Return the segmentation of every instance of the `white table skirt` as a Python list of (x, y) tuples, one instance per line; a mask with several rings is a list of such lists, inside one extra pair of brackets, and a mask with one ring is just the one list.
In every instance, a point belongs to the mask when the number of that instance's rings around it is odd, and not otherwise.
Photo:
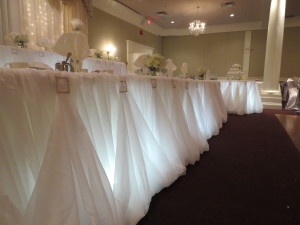
[(228, 113), (233, 114), (244, 115), (242, 114), (261, 113), (263, 108), (256, 81), (245, 81), (225, 80), (220, 80), (220, 86), (226, 108)]
[[(222, 125), (228, 119), (218, 82), (212, 81), (196, 81), (157, 77), (154, 82), (151, 77), (133, 76), (116, 76), (94, 73), (72, 73), (53, 71), (40, 71), (28, 69), (0, 69), (0, 217), (4, 219), (3, 224), (30, 225), (50, 224), (54, 225), (71, 224), (84, 225), (99, 224), (103, 225), (126, 224), (135, 224), (146, 214), (152, 196), (184, 174), (187, 164), (192, 164), (200, 158), (200, 154), (208, 150), (207, 138), (217, 134)], [(56, 93), (56, 76), (65, 77), (69, 79), (70, 93)], [(127, 92), (120, 93), (120, 85), (126, 79)]]
[[(0, 46), (0, 67), (5, 67), (5, 63), (16, 62), (39, 62), (44, 63), (54, 69), (55, 67), (55, 63), (60, 62), (65, 59), (65, 57), (53, 52), (41, 51), (31, 49), (11, 47), (11, 46)], [(97, 70), (112, 70), (114, 75), (123, 75), (127, 74), (127, 70), (125, 64), (121, 62), (110, 61), (101, 59), (90, 58), (86, 58), (83, 61), (82, 69), (86, 69), (90, 72)]]

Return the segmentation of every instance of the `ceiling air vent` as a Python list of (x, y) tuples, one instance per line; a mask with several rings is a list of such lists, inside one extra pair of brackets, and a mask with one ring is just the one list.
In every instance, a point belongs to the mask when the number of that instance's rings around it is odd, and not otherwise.
[(235, 2), (223, 2), (221, 5), (221, 7), (235, 7)]
[(167, 12), (166, 11), (160, 11), (155, 14), (163, 16), (167, 15)]

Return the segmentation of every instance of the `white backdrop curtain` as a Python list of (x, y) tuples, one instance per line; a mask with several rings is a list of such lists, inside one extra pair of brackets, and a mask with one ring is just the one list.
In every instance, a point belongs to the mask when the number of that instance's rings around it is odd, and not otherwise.
[(22, 17), (23, 19), (22, 12), (22, 8), (23, 6), (22, 1), (18, 0), (1, 0), (0, 3), (0, 44), (7, 44), (4, 38), (8, 33), (13, 32), (21, 33), (22, 23)]
[(1, 0), (0, 5), (1, 9), (0, 14), (1, 21), (0, 26), (0, 44), (9, 44), (4, 41), (6, 35), (12, 32), (20, 34), (28, 34), (30, 41), (28, 47), (38, 49), (37, 43), (42, 40), (47, 39), (53, 42), (57, 40), (60, 35), (64, 32), (69, 32), (73, 30), (70, 25), (70, 21), (74, 18), (80, 18), (84, 23), (86, 28), (82, 31), (87, 37), (88, 31), (88, 21), (87, 17), (91, 14), (91, 9), (92, 5), (91, 1), (84, 0), (74, 0), (74, 2), (68, 3), (64, 3), (60, 0)]

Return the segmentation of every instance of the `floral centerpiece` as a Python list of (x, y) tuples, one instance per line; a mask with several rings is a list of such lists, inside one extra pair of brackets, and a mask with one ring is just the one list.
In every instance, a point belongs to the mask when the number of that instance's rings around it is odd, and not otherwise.
[(85, 28), (84, 24), (80, 19), (76, 18), (75, 18), (71, 20), (71, 25), (74, 31), (78, 31), (77, 32), (84, 29)]
[(51, 40), (47, 38), (43, 38), (38, 41), (37, 42), (37, 46), (41, 47), (45, 49), (45, 51), (47, 51), (51, 50), (54, 44), (55, 43)]
[(102, 53), (103, 52), (99, 50), (95, 50), (94, 55), (97, 59), (101, 59), (103, 57)]
[(243, 67), (239, 64), (234, 64), (233, 63), (232, 68), (237, 69), (241, 69)]
[(157, 71), (158, 72), (165, 68), (166, 64), (166, 61), (164, 57), (158, 54), (152, 54), (154, 55), (149, 55), (145, 58), (145, 62), (144, 65), (148, 68), (150, 75), (155, 76), (157, 75)]
[(201, 67), (200, 66), (196, 72), (196, 74), (195, 78), (199, 80), (204, 80), (206, 78), (207, 68)]
[(14, 42), (19, 46), (22, 48), (26, 48), (28, 43), (29, 43), (29, 38), (27, 34), (18, 34), (20, 35), (16, 35), (14, 39)]

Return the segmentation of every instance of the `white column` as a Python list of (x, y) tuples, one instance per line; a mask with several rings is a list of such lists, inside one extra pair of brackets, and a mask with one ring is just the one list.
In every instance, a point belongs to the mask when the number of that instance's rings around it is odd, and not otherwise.
[(250, 58), (251, 48), (251, 31), (246, 31), (245, 34), (244, 50), (243, 65), (243, 71), (245, 75), (246, 79), (248, 77), (249, 71)]
[(286, 0), (272, 0), (271, 4), (269, 20), (266, 51), (264, 71), (263, 88), (264, 91), (277, 91), (279, 86), (279, 81), (281, 64), (282, 48), (283, 43), (284, 25), (285, 16)]

